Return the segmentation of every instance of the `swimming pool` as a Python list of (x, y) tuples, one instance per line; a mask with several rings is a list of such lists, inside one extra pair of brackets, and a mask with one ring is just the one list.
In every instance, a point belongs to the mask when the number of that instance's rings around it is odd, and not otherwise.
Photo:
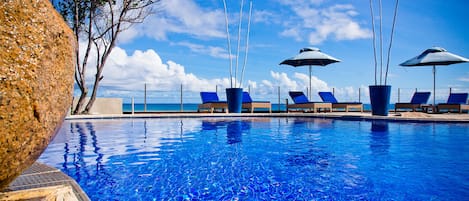
[(88, 120), (66, 120), (57, 136), (41, 156), (39, 161), (58, 168), (76, 180), (92, 200), (377, 200), (463, 200), (469, 198), (469, 123), (412, 123), (377, 121), (352, 121), (316, 118), (234, 118), (152, 118)]

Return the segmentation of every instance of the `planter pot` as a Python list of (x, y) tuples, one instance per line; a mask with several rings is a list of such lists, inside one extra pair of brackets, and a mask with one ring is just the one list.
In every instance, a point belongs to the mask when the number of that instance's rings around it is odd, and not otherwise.
[(371, 85), (370, 87), (369, 85), (370, 98), (372, 111), (372, 115), (383, 116), (388, 116), (390, 98), (391, 88), (391, 86), (387, 85)]
[(228, 105), (228, 109), (229, 113), (241, 113), (242, 107), (242, 103), (243, 93), (242, 88), (227, 88), (226, 91), (227, 101)]

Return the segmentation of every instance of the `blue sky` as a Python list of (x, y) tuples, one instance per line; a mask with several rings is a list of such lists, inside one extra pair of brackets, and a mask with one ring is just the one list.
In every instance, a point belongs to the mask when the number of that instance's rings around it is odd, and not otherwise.
[[(308, 68), (279, 65), (281, 61), (297, 54), (302, 47), (317, 47), (322, 51), (343, 61), (323, 67), (313, 67), (313, 100), (319, 100), (316, 91), (331, 91), (333, 87), (339, 100), (358, 101), (358, 89), (362, 87), (362, 102), (367, 102), (367, 87), (374, 83), (374, 64), (372, 42), (372, 28), (369, 1), (337, 0), (253, 0), (248, 57), (242, 87), (250, 89), (254, 99), (263, 99), (276, 100), (278, 87), (280, 86), (282, 99), (287, 99), (289, 90), (300, 90), (305, 91), (308, 84)], [(223, 98), (223, 89), (229, 86), (229, 58), (226, 35), (225, 18), (222, 0), (163, 0), (156, 8), (156, 13), (146, 19), (144, 23), (134, 26), (122, 33), (119, 43), (110, 58), (104, 71), (104, 78), (101, 85), (99, 96), (110, 97), (122, 97), (126, 103), (133, 96), (140, 102), (143, 94), (144, 83), (148, 84), (146, 89), (158, 91), (149, 95), (156, 102), (173, 102), (179, 100), (178, 93), (169, 93), (179, 90), (182, 85), (188, 99), (184, 102), (199, 103), (198, 91), (215, 91), (215, 85)], [(462, 0), (433, 1), (423, 0), (404, 1), (400, 0), (393, 45), (391, 53), (388, 82), (393, 88), (392, 101), (397, 101), (397, 89), (402, 88), (401, 101), (409, 100), (413, 89), (431, 91), (433, 84), (433, 80), (431, 67), (402, 68), (399, 64), (419, 54), (426, 49), (435, 46), (440, 46), (451, 52), (469, 58), (469, 24), (468, 1)], [(443, 100), (447, 98), (449, 87), (462, 91), (469, 92), (469, 63), (437, 67), (437, 99)], [(234, 68), (236, 63), (240, 1), (227, 0), (229, 26)], [(385, 55), (388, 47), (395, 1), (383, 1), (383, 48)], [(243, 67), (248, 13), (249, 9), (249, 0), (245, 0), (238, 73)], [(378, 1), (374, 1), (375, 23), (379, 24)], [(157, 98), (160, 96), (172, 96), (169, 98)]]

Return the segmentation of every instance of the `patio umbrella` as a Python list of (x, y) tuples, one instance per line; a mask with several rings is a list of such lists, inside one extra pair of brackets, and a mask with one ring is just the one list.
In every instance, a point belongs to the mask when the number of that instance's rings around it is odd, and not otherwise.
[(281, 64), (285, 64), (290, 65), (295, 67), (302, 66), (309, 66), (309, 97), (311, 100), (311, 70), (313, 65), (318, 66), (325, 66), (332, 63), (339, 62), (340, 62), (340, 60), (321, 52), (318, 48), (311, 47), (307, 47), (300, 50), (299, 54), (291, 58), (285, 60), (280, 63)]
[(426, 50), (419, 55), (400, 64), (402, 66), (412, 67), (419, 66), (433, 66), (433, 103), (435, 106), (435, 99), (436, 93), (435, 95), (436, 88), (435, 90), (436, 80), (435, 82), (436, 74), (436, 65), (448, 65), (466, 62), (469, 62), (469, 59), (453, 54), (440, 47), (433, 47)]

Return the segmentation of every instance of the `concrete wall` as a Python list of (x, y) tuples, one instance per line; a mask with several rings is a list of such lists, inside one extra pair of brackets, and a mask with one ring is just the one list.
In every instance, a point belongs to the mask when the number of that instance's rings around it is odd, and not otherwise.
[[(123, 103), (122, 98), (96, 98), (96, 99), (90, 111), (90, 114), (123, 114), (122, 107), (123, 107)], [(74, 110), (79, 98), (80, 97), (74, 97), (73, 102), (72, 111)], [(86, 98), (85, 102), (86, 103), (82, 106), (85, 107), (87, 102), (88, 102), (89, 98)]]

